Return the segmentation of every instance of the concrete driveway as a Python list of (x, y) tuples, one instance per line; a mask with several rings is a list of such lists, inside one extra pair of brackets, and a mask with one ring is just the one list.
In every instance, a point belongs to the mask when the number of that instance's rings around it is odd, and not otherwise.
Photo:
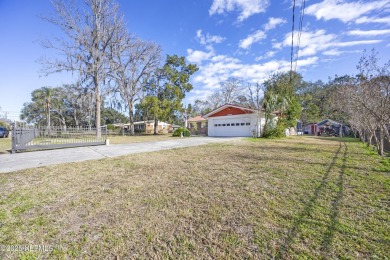
[(104, 146), (95, 146), (50, 150), (10, 154), (4, 154), (0, 155), (0, 172), (9, 172), (49, 165), (99, 159), (120, 156), (129, 154), (149, 152), (178, 148), (188, 147), (220, 142), (226, 142), (234, 140), (241, 139), (236, 137), (217, 138), (207, 137), (191, 137), (189, 138), (179, 138), (175, 140), (152, 142), (135, 143), (127, 144), (119, 144)]

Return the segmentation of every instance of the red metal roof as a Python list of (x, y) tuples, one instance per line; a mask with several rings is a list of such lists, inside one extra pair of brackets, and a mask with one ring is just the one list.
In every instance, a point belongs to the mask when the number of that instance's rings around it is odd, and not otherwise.
[(243, 113), (254, 113), (259, 111), (252, 109), (241, 106), (240, 105), (230, 104), (227, 103), (205, 115), (206, 118), (211, 117), (215, 114), (225, 109), (230, 107), (233, 108), (240, 109), (242, 111), (246, 111)]

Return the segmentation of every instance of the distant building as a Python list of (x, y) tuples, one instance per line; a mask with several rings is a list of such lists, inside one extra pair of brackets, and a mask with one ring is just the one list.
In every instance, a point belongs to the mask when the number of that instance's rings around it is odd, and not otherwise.
[(318, 123), (314, 123), (308, 124), (303, 127), (304, 134), (314, 135), (325, 136), (346, 136), (350, 134), (350, 128), (347, 126), (335, 121), (328, 119), (326, 119)]
[(304, 134), (313, 135), (317, 135), (318, 130), (317, 125), (317, 123), (309, 123), (311, 124), (307, 124), (303, 126), (303, 132)]
[[(140, 133), (145, 133), (150, 134), (154, 132), (154, 120), (149, 120), (147, 121), (142, 121), (134, 122), (134, 131)], [(157, 129), (158, 133), (164, 133), (164, 134), (173, 132), (173, 128), (171, 124), (159, 121)], [(127, 132), (130, 126), (130, 122), (126, 124), (114, 124), (115, 127), (120, 127), (124, 129)]]
[(187, 128), (189, 129), (192, 135), (207, 135), (208, 129), (208, 120), (204, 118), (201, 116), (197, 116), (187, 120), (188, 124)]
[(329, 119), (325, 119), (317, 124), (318, 131), (318, 135), (333, 136), (340, 136), (340, 137), (349, 135), (350, 133), (350, 128), (347, 126), (335, 121)]

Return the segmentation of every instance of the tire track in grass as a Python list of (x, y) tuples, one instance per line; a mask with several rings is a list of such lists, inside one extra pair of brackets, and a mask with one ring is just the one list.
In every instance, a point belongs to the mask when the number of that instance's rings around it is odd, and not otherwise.
[[(279, 251), (275, 258), (278, 259), (284, 259), (285, 254), (288, 252), (295, 240), (300, 231), (302, 225), (306, 218), (313, 210), (314, 206), (315, 206), (321, 192), (325, 188), (329, 181), (329, 177), (330, 173), (335, 166), (340, 154), (342, 147), (341, 141), (339, 142), (339, 146), (335, 154), (324, 175), (321, 180), (321, 182), (314, 191), (313, 195), (309, 199), (301, 213), (298, 216), (294, 222), (291, 229), (289, 230), (287, 238), (285, 239), (285, 243), (281, 246)], [(325, 240), (329, 236), (328, 240), (331, 242), (331, 238), (333, 237), (333, 232), (324, 238)], [(334, 214), (334, 219), (337, 219), (338, 214)]]
[(348, 150), (346, 143), (344, 143), (344, 151), (342, 159), (342, 165), (341, 165), (337, 183), (338, 193), (337, 191), (336, 197), (332, 204), (331, 210), (330, 221), (327, 231), (324, 235), (322, 241), (321, 250), (325, 257), (329, 256), (330, 250), (334, 236), (335, 231), (337, 231), (337, 227), (339, 223), (339, 218), (340, 208), (343, 200), (344, 194), (344, 187), (343, 189), (344, 181), (344, 175), (346, 167), (347, 154)]

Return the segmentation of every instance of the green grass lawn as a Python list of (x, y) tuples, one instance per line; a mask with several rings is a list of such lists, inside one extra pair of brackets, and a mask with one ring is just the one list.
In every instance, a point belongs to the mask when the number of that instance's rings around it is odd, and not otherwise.
[(2, 154), (9, 153), (8, 150), (10, 150), (12, 147), (12, 140), (10, 135), (8, 138), (0, 138), (0, 155)]
[(86, 162), (44, 167), (12, 173), (0, 173), (0, 245), (40, 245), (53, 246), (48, 252), (0, 252), (0, 259), (16, 258), (31, 259), (39, 258), (62, 259), (105, 259), (154, 258), (225, 259), (234, 258), (265, 259), (390, 259), (390, 166), (381, 158), (369, 152), (362, 144), (351, 139), (340, 141), (336, 138), (295, 137), (278, 140), (252, 139), (187, 148), (132, 155)]

